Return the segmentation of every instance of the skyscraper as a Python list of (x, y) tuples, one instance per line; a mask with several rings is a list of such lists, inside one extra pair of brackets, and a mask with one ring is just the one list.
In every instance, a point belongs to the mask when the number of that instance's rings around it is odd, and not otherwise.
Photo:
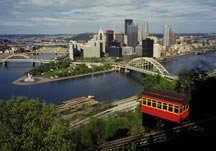
[(128, 34), (127, 32), (128, 40), (128, 46), (134, 47), (138, 45), (138, 25), (130, 24), (132, 25), (129, 25), (127, 26), (128, 30), (127, 28), (128, 32), (127, 30)]
[(125, 45), (124, 40), (124, 33), (115, 33), (115, 40), (116, 40), (121, 43), (120, 44), (121, 47)]
[(106, 45), (108, 48), (110, 41), (111, 43), (114, 39), (114, 31), (112, 30), (106, 30)]
[(71, 60), (74, 60), (74, 54), (73, 45), (73, 41), (70, 41), (69, 44), (69, 56)]
[(171, 45), (175, 45), (176, 43), (176, 33), (172, 31), (171, 34)]
[(149, 34), (148, 27), (148, 23), (149, 22), (145, 21), (142, 29), (142, 40), (146, 40), (144, 39), (148, 38)]
[(125, 33), (127, 36), (128, 30), (128, 25), (129, 25), (133, 24), (133, 20), (131, 19), (125, 19)]
[(105, 36), (103, 31), (101, 27), (100, 28), (98, 32), (98, 38), (100, 53), (101, 53), (100, 56), (102, 57), (104, 55), (105, 51), (105, 44), (106, 40), (105, 42)]
[(171, 32), (171, 27), (168, 26), (170, 25), (166, 25), (164, 26), (163, 35), (163, 46), (169, 47), (171, 44), (171, 34), (172, 30)]
[(154, 40), (150, 39), (151, 38), (147, 38), (142, 41), (142, 46), (143, 50), (142, 55), (144, 57), (153, 57), (153, 52)]

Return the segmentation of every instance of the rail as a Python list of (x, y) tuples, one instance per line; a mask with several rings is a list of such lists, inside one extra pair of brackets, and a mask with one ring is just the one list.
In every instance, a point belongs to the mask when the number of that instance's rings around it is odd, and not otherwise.
[(87, 151), (108, 150), (113, 150), (130, 147), (131, 144), (133, 143), (137, 147), (141, 147), (150, 145), (150, 144), (168, 141), (176, 138), (177, 137), (192, 131), (199, 132), (203, 132), (203, 128), (199, 126), (199, 124), (203, 124), (210, 121), (216, 120), (216, 116), (211, 118), (194, 122), (186, 122), (178, 126), (168, 129), (160, 131), (147, 133), (147, 132), (140, 133), (136, 135), (130, 136), (123, 138), (107, 142), (103, 144), (91, 147), (91, 148), (86, 149)]

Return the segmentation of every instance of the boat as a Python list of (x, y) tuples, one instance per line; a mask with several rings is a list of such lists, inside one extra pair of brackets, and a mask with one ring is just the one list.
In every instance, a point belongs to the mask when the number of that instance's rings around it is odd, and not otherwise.
[(90, 99), (92, 99), (96, 96), (90, 95), (88, 95), (89, 100)]

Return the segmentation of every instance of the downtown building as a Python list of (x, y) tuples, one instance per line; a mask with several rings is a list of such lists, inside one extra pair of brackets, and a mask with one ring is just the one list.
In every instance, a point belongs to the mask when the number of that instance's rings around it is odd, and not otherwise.
[(106, 47), (109, 47), (112, 41), (113, 43), (114, 40), (114, 30), (106, 30)]
[(142, 53), (142, 57), (153, 57), (153, 52), (154, 44), (154, 40), (150, 39), (151, 38), (147, 38), (143, 40), (142, 43), (142, 51), (143, 49)]
[(128, 25), (127, 28), (127, 34), (128, 42), (128, 46), (135, 47), (138, 45), (138, 25), (130, 24), (132, 25)]
[(138, 25), (136, 25), (134, 24), (132, 19), (125, 19), (125, 24), (124, 22), (125, 26), (125, 35), (127, 35), (127, 46), (129, 46), (134, 47), (138, 45)]
[(106, 53), (107, 53), (109, 57), (121, 57), (122, 55), (122, 53), (121, 42), (115, 39), (115, 34), (114, 30), (106, 30)]
[(125, 19), (124, 25), (125, 27), (125, 35), (129, 34), (128, 33), (128, 26), (133, 24), (133, 20), (131, 19)]
[(142, 40), (144, 40), (148, 38), (149, 36), (148, 22), (146, 21), (145, 20), (142, 30)]
[(171, 35), (172, 31), (170, 26), (169, 28), (169, 25), (165, 25), (163, 31), (163, 46), (166, 47), (170, 47), (171, 45)]
[(99, 58), (104, 56), (105, 52), (105, 49), (106, 37), (102, 29), (103, 28), (100, 28), (97, 35), (94, 35), (92, 39), (87, 42), (88, 43), (83, 46), (83, 57), (86, 58), (90, 58), (95, 57)]

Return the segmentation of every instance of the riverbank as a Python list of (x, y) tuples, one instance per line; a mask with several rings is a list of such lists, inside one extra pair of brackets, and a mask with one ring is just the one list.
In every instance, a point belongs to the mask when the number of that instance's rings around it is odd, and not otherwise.
[(101, 71), (89, 73), (77, 75), (64, 77), (59, 78), (55, 78), (51, 79), (52, 78), (38, 77), (33, 77), (34, 81), (32, 82), (26, 82), (23, 80), (27, 77), (25, 76), (23, 76), (16, 80), (12, 82), (15, 85), (30, 85), (44, 83), (49, 82), (53, 82), (57, 81), (70, 79), (82, 77), (87, 76), (93, 75), (106, 73), (108, 72), (112, 72), (114, 71), (112, 68), (111, 70)]
[(174, 60), (179, 58), (188, 57), (194, 55), (196, 55), (196, 52), (195, 51), (191, 51), (193, 52), (190, 52), (183, 54), (170, 56), (158, 58), (155, 59), (159, 62), (165, 62)]
[(198, 51), (193, 51), (182, 54), (169, 56), (165, 57), (156, 58), (157, 61), (160, 62), (166, 62), (181, 58), (187, 57), (195, 55), (205, 54), (209, 53), (214, 52), (216, 51), (216, 49), (212, 49), (212, 50), (203, 51), (202, 53), (198, 53)]

